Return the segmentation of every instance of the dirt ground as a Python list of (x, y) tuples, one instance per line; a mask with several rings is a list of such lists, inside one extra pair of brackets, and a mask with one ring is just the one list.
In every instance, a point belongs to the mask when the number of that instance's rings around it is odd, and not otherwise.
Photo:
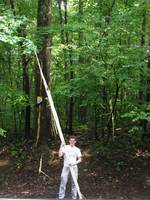
[[(131, 157), (126, 155), (122, 155), (121, 161), (118, 158), (119, 155), (115, 155), (110, 159), (104, 157), (97, 153), (93, 153), (92, 148), (86, 146), (82, 148), (83, 158), (83, 162), (79, 164), (79, 183), (81, 191), (85, 197), (89, 198), (93, 197), (112, 198), (120, 197), (120, 199), (139, 198), (144, 196), (146, 197), (150, 197), (150, 152), (146, 151), (138, 151), (135, 155)], [(54, 147), (50, 150), (48, 150), (48, 154), (43, 154), (42, 167), (43, 173), (39, 174), (40, 157), (41, 153), (30, 148), (30, 155), (21, 163), (17, 163), (18, 157), (15, 159), (11, 152), (9, 147), (3, 146), (0, 150), (0, 197), (7, 198), (5, 197), (18, 198), (56, 198), (58, 195), (58, 191), (59, 187), (60, 177), (63, 161), (58, 158), (58, 147)], [(70, 185), (68, 182), (66, 194), (68, 198), (70, 194)], [(118, 160), (117, 162), (112, 162)]]

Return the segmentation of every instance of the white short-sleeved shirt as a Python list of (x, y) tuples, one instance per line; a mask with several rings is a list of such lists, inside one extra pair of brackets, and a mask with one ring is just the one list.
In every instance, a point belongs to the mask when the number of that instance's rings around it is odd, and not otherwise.
[(81, 153), (80, 149), (78, 147), (74, 146), (73, 147), (69, 145), (66, 145), (66, 146), (62, 148), (62, 152), (64, 153), (64, 166), (69, 166), (70, 162), (72, 164), (76, 162), (76, 160), (82, 156)]

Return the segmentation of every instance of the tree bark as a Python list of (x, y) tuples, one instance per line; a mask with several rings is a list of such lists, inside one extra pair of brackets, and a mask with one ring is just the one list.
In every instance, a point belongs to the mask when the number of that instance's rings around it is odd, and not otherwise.
[[(68, 126), (67, 133), (71, 135), (73, 132), (73, 124), (74, 110), (74, 99), (71, 95), (71, 97), (69, 97), (69, 103), (68, 107), (69, 105), (68, 114)], [(72, 58), (72, 51), (70, 49), (69, 55), (70, 65), (71, 67), (73, 63)], [(74, 77), (74, 73), (71, 68), (70, 75), (70, 79), (71, 81)]]
[[(145, 89), (146, 81), (144, 77), (143, 76), (143, 69), (144, 71), (143, 67), (144, 69), (143, 65), (140, 70), (140, 82), (139, 97), (139, 105), (142, 105), (146, 100), (146, 93)], [(146, 23), (146, 11), (143, 11), (143, 16), (142, 25), (141, 30), (142, 28), (141, 43), (142, 48), (145, 44), (145, 39)], [(146, 120), (141, 120), (140, 124), (144, 132), (146, 132), (147, 122)]]
[[(63, 29), (63, 26), (68, 23), (68, 18), (67, 20), (68, 15), (67, 12), (67, 0), (57, 0), (59, 15), (60, 24), (62, 29), (61, 30), (61, 34), (60, 32), (61, 36), (60, 34), (61, 42), (62, 44), (67, 45), (69, 44), (69, 37), (68, 32), (65, 33)], [(71, 108), (72, 111), (72, 106), (70, 104), (70, 100), (67, 96), (66, 100), (65, 111), (66, 122), (65, 127), (65, 132), (68, 133), (71, 131), (72, 127), (72, 121), (71, 123), (72, 119), (71, 120), (70, 122), (70, 118), (72, 118), (71, 112), (70, 114), (69, 112)], [(66, 72), (69, 66), (67, 52), (66, 48), (64, 48), (63, 51), (64, 61), (64, 65), (66, 69)], [(65, 74), (64, 77), (65, 81), (69, 81), (70, 77), (69, 78), (69, 74)], [(63, 3), (64, 11), (65, 12), (62, 12), (62, 5)], [(69, 131), (69, 126), (71, 127)]]
[(30, 121), (31, 111), (31, 107), (29, 103), (30, 95), (30, 84), (29, 80), (28, 65), (29, 60), (26, 55), (22, 55), (22, 59), (23, 75), (23, 90), (25, 94), (27, 99), (26, 102), (27, 104), (25, 108), (25, 123), (24, 127), (25, 137), (26, 139), (30, 139)]
[[(39, 43), (38, 44), (39, 53), (38, 54), (39, 59), (43, 72), (45, 78), (48, 85), (49, 87), (50, 85), (50, 59), (51, 55), (50, 50), (51, 41), (50, 39), (50, 35), (47, 31), (47, 29), (51, 24), (51, 0), (42, 0), (44, 1), (39, 0), (38, 3), (37, 25)], [(51, 120), (50, 109), (47, 103), (45, 89), (42, 82), (41, 76), (39, 72), (38, 66), (36, 67), (35, 76), (35, 87), (36, 101), (38, 97), (40, 97), (42, 101), (39, 103), (38, 101), (35, 111), (35, 116), (36, 120), (35, 125), (36, 141), (36, 145), (38, 145), (40, 141), (42, 143), (47, 143), (47, 139), (51, 132)]]
[[(66, 99), (66, 123), (65, 132), (69, 133), (67, 134), (72, 134), (73, 124), (73, 116), (74, 102), (73, 97), (70, 97)], [(60, 23), (62, 27), (64, 26), (63, 25), (68, 23), (68, 13), (67, 8), (68, 4), (67, 0), (57, 0), (59, 12)], [(67, 68), (72, 65), (72, 53), (70, 49), (67, 55), (67, 49), (64, 49), (64, 62), (65, 68)], [(64, 33), (63, 29), (61, 31), (61, 43), (64, 44), (68, 45), (69, 43), (69, 36), (68, 32)], [(73, 79), (74, 75), (72, 69), (67, 75), (66, 73), (64, 77), (66, 81)], [(62, 15), (62, 11), (61, 8), (63, 2), (64, 10), (64, 15)]]
[[(79, 99), (78, 104), (79, 102), (79, 107), (78, 111), (80, 113), (78, 114), (80, 121), (81, 124), (85, 124), (86, 123), (86, 119), (87, 107), (84, 105), (83, 107), (82, 103), (84, 99), (84, 94), (80, 96)], [(84, 5), (83, 0), (79, 0), (79, 4), (78, 17), (78, 22), (80, 23), (84, 23), (83, 16), (83, 7)], [(84, 41), (83, 35), (84, 37), (83, 33), (84, 34), (82, 30), (78, 32), (78, 46), (80, 49), (83, 45)], [(85, 61), (84, 57), (80, 51), (79, 60), (79, 65), (81, 65), (85, 63)]]

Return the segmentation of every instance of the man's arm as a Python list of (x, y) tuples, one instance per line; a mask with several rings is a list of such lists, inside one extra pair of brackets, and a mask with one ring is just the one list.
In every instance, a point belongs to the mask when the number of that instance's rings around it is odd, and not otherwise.
[(82, 162), (82, 156), (80, 156), (76, 162), (76, 164), (80, 164), (78, 163)]
[(82, 157), (78, 157), (77, 161), (75, 163), (71, 163), (70, 166), (74, 166), (80, 163), (81, 161), (82, 163)]
[(64, 144), (61, 143), (59, 150), (59, 157), (62, 157), (64, 155), (64, 151), (63, 150)]

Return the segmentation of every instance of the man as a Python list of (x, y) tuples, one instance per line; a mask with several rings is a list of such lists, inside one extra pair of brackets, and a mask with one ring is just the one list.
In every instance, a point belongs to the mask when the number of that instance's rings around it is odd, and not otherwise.
[[(61, 175), (61, 181), (59, 191), (59, 199), (63, 199), (65, 197), (66, 185), (67, 183), (70, 170), (69, 166), (70, 167), (74, 167), (73, 168), (76, 178), (78, 178), (78, 166), (77, 166), (82, 160), (81, 155), (82, 157), (81, 152), (79, 148), (75, 146), (76, 142), (76, 137), (74, 136), (70, 136), (69, 141), (69, 145), (61, 145), (60, 149), (59, 150), (59, 157), (64, 157), (64, 163)], [(77, 199), (77, 190), (75, 185), (72, 179), (72, 187), (71, 191), (72, 199)]]

